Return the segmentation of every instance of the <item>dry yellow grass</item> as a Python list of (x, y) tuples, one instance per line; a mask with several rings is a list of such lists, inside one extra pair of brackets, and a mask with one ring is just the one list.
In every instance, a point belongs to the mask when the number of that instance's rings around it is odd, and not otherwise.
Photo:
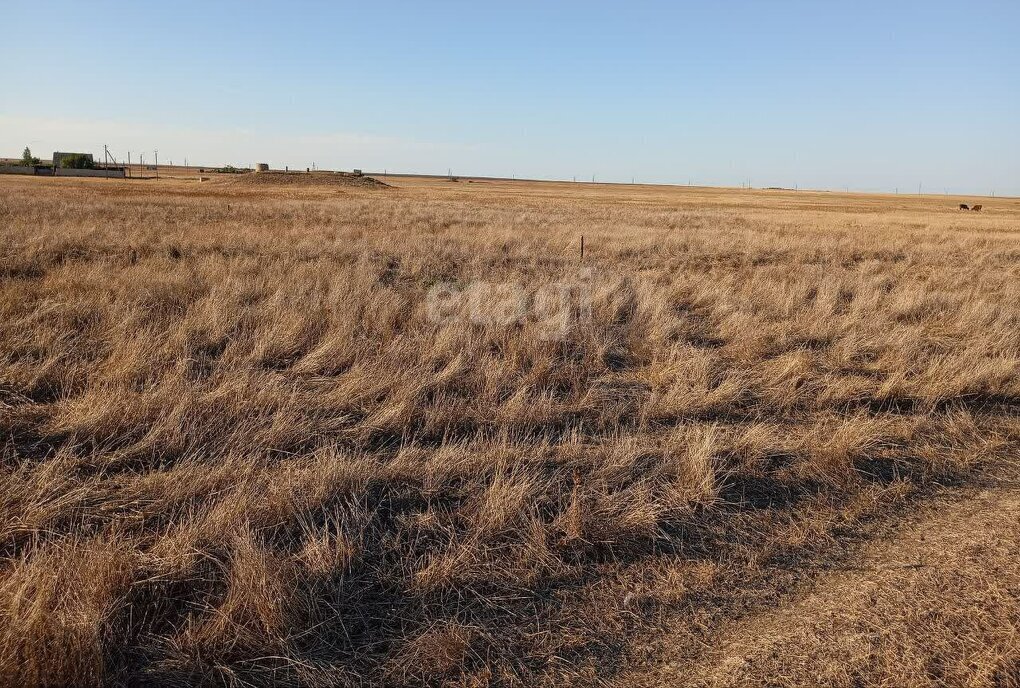
[[(668, 659), (675, 680), (727, 681), (706, 663), (735, 625), (810, 588), (818, 570), (853, 561), (859, 543), (894, 530), (898, 517), (934, 500), (958, 498), (972, 483), (1016, 479), (1020, 427), (1020, 201), (988, 198), (980, 214), (955, 209), (971, 199), (390, 178), (393, 189), (279, 188), (177, 179), (122, 181), (0, 178), (0, 682), (29, 685), (164, 684), (259, 685), (583, 685), (642, 682)], [(920, 644), (901, 619), (882, 662), (846, 664), (847, 685), (895, 680), (894, 653), (909, 645), (916, 686), (963, 678), (978, 686), (1016, 682), (1018, 649), (1000, 612), (1009, 596), (956, 579), (973, 603), (948, 607), (958, 618), (995, 621)], [(762, 679), (797, 686), (813, 666), (842, 661), (804, 641), (801, 664)], [(494, 287), (434, 315), (435, 289), (466, 295), (482, 281)], [(1015, 549), (997, 554), (1004, 586), (1017, 586)], [(539, 302), (571, 284), (569, 318)], [(501, 323), (509, 295), (512, 308), (524, 294), (525, 317)]]

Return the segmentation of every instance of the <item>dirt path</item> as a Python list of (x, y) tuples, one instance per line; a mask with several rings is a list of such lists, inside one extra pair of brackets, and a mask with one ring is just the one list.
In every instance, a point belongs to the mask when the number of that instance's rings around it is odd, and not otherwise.
[(664, 664), (652, 671), (626, 677), (622, 685), (763, 686), (829, 685), (834, 686), (1020, 686), (1020, 487), (989, 487), (902, 527), (895, 537), (866, 545), (853, 567), (823, 573), (804, 593), (780, 607), (734, 621), (720, 629), (709, 650), (694, 664)]

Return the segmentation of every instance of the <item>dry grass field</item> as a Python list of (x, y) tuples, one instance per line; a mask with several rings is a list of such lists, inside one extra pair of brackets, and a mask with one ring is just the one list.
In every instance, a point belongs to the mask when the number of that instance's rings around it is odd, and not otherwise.
[(1020, 200), (984, 199), (981, 213), (956, 210), (964, 198), (400, 178), (377, 190), (324, 184), (269, 185), (165, 176), (159, 180), (0, 178), (0, 682), (6, 685), (505, 686), (681, 685), (1020, 686)]

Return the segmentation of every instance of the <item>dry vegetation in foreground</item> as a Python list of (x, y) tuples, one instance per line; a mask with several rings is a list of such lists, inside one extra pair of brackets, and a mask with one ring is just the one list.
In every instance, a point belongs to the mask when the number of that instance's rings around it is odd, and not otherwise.
[[(0, 178), (0, 682), (15, 685), (163, 684), (168, 685), (588, 685), (629, 679), (668, 657), (679, 679), (724, 676), (701, 667), (724, 632), (810, 586), (818, 571), (853, 563), (855, 547), (931, 500), (965, 494), (970, 483), (1015, 477), (1020, 424), (1020, 203), (1003, 200), (961, 215), (951, 199), (406, 180), (395, 189), (270, 188), (208, 183)], [(897, 651), (910, 647), (914, 685), (1016, 683), (1020, 648), (1016, 630), (1017, 550), (993, 556), (1000, 574), (961, 580), (953, 605), (931, 604), (914, 638), (909, 613), (887, 629), (877, 611), (859, 655), (833, 657), (831, 644), (801, 642), (797, 662), (757, 680), (798, 686), (822, 664), (835, 685), (869, 685), (889, 680)], [(425, 296), (437, 283), (516, 282), (531, 291), (574, 274), (582, 232), (592, 270), (592, 320), (576, 322), (560, 342), (539, 337), (538, 324), (437, 323), (428, 317)]]

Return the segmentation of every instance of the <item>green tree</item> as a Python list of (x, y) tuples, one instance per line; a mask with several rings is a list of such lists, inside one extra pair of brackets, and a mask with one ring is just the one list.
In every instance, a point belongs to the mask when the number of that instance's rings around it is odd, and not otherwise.
[(25, 166), (29, 166), (38, 165), (40, 162), (39, 158), (33, 157), (30, 148), (26, 146), (23, 152), (22, 157), (20, 163)]

